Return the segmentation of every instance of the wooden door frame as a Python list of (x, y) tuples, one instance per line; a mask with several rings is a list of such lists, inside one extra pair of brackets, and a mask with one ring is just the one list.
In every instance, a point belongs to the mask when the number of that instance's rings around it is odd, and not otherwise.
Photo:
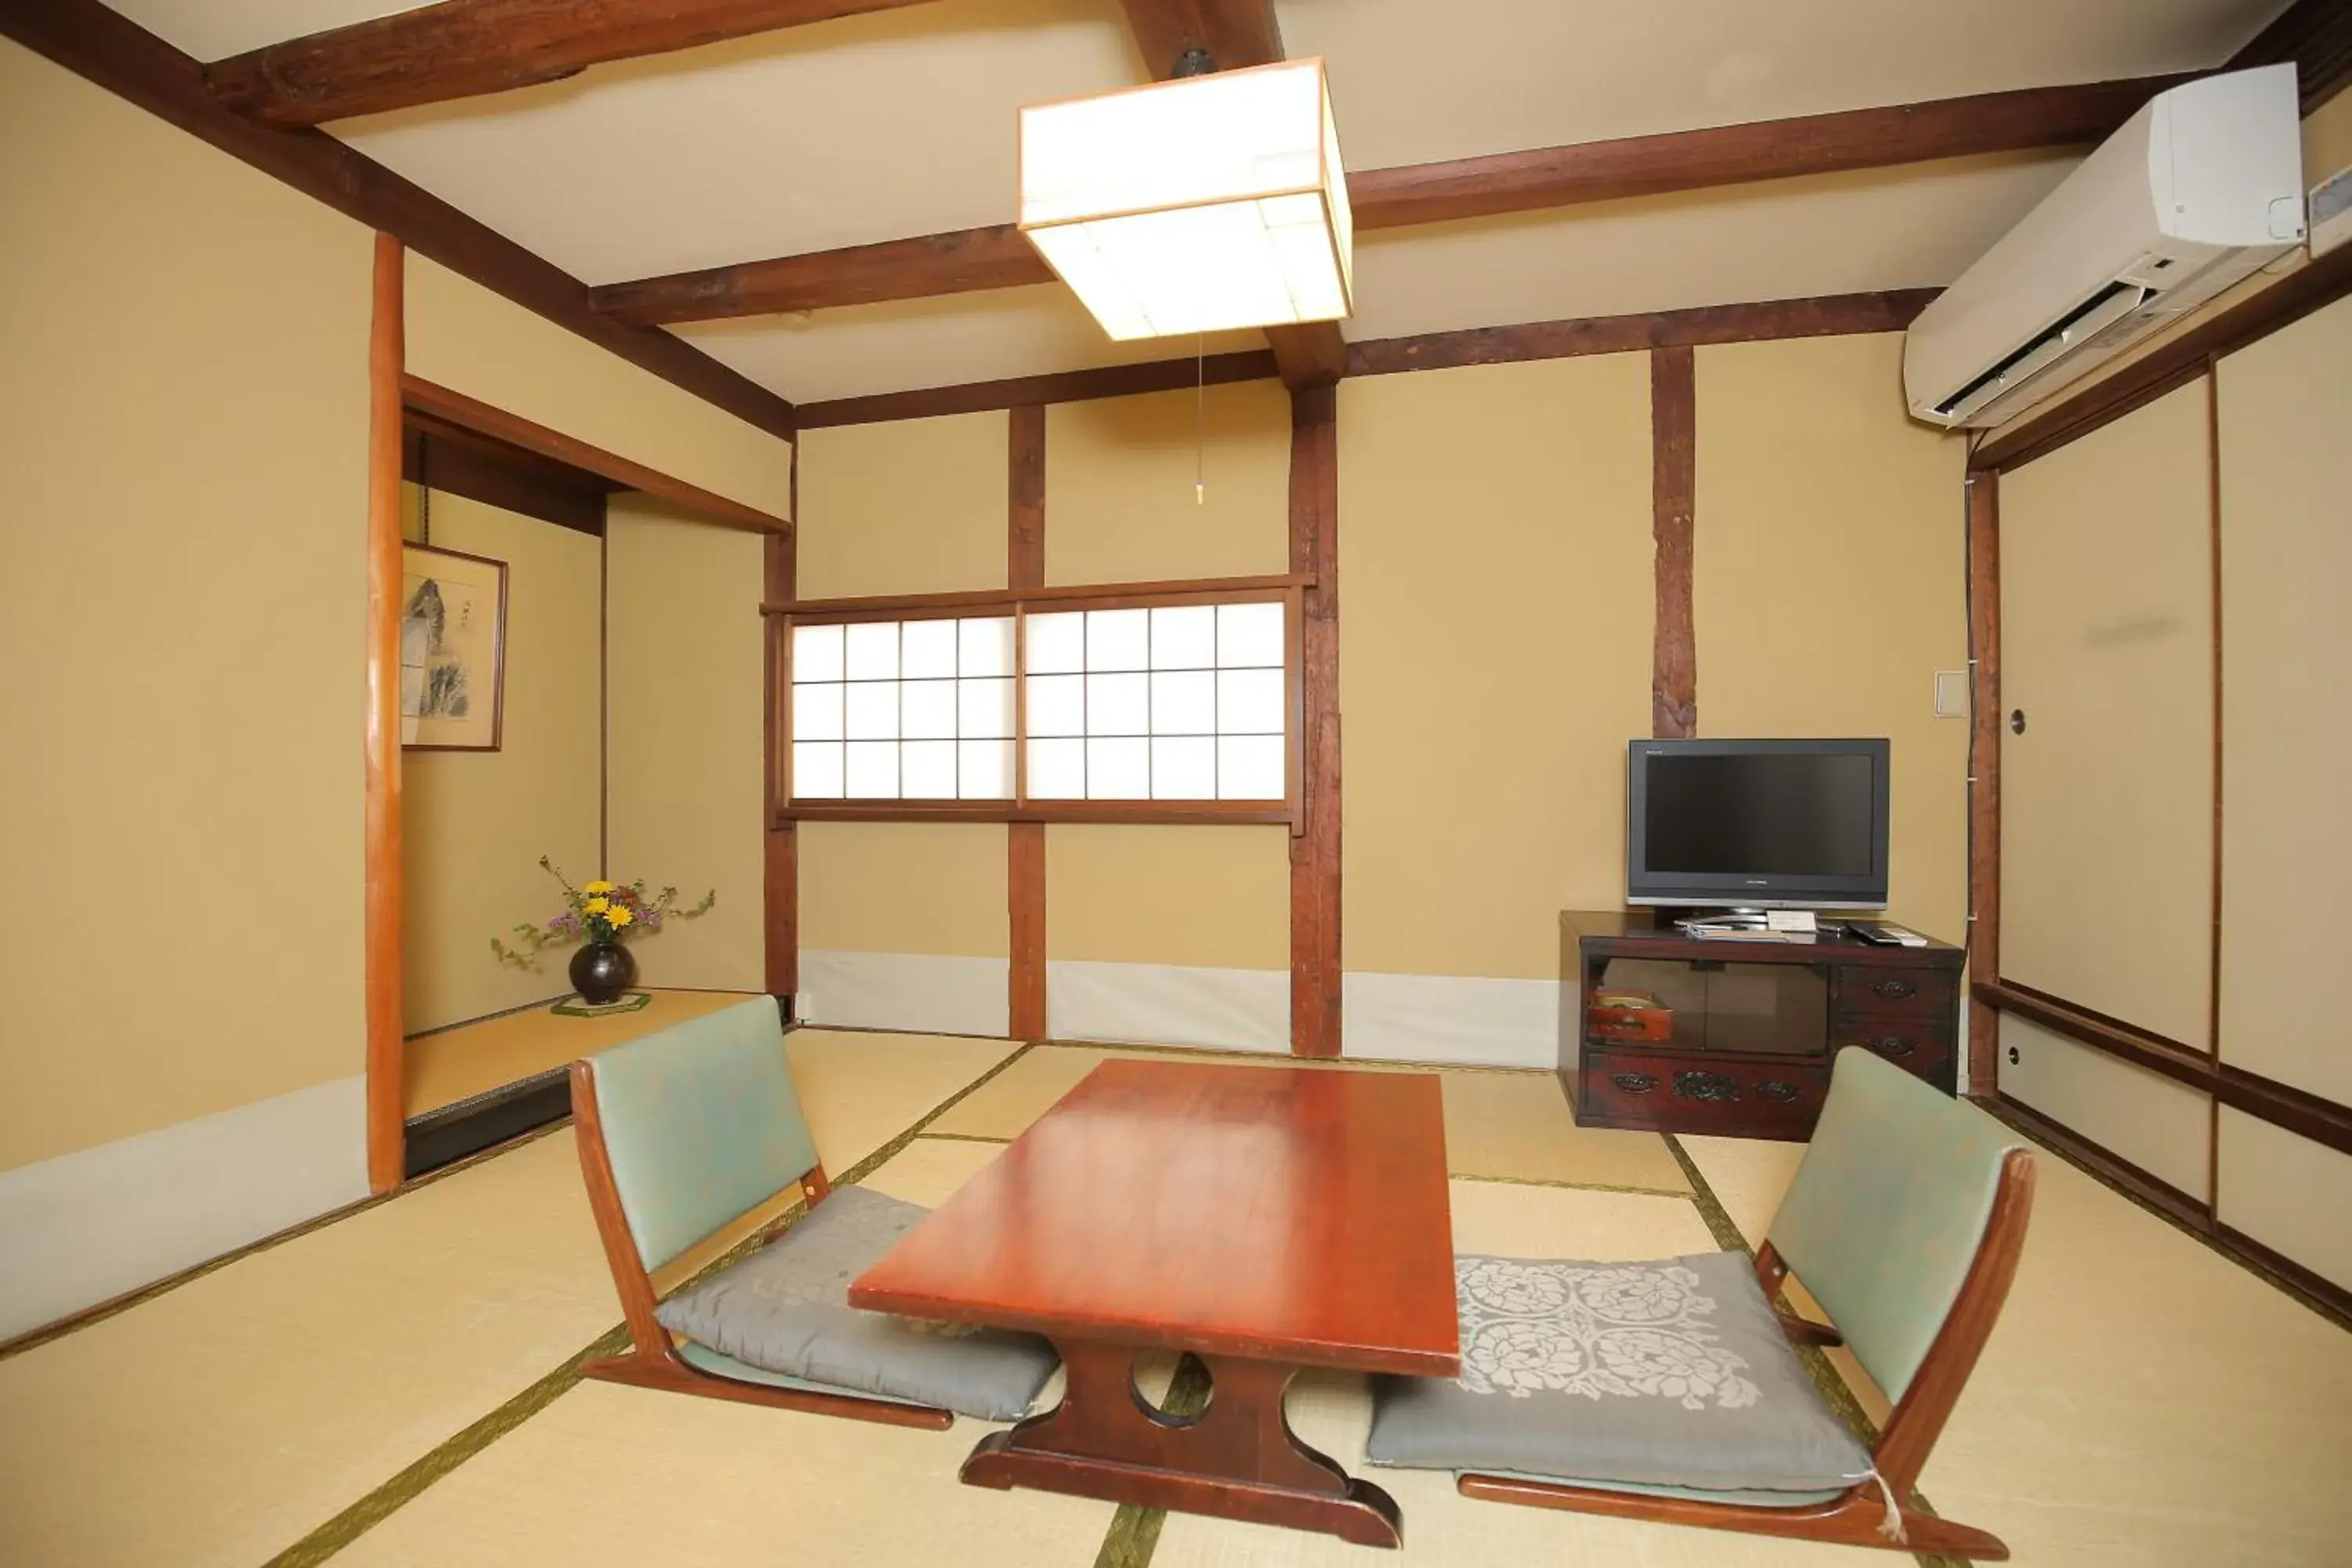
[(401, 492), (404, 425), (410, 409), (668, 503), (707, 523), (791, 541), (792, 522), (404, 372), (404, 247), (395, 236), (379, 232), (374, 243), (369, 357), (370, 410), (367, 509), (366, 716), (364, 727), (363, 925), (366, 1152), (370, 1188), (380, 1194), (399, 1185), (404, 1177), (405, 1139), (402, 940), (404, 922), (402, 752), (399, 736), (399, 613), (402, 576)]

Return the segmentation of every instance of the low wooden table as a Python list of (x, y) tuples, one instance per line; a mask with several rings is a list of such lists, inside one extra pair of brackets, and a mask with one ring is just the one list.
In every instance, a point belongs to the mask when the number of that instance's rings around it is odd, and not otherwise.
[[(961, 1469), (967, 1484), (1030, 1488), (1331, 1532), (1360, 1544), (1394, 1546), (1401, 1541), (1401, 1514), (1390, 1496), (1297, 1441), (1283, 1412), (1286, 1386), (1304, 1366), (1438, 1376), (1458, 1373), (1458, 1327), (1439, 1080), (1420, 1075), (1115, 1059), (1105, 1063), (850, 1288), (851, 1304), (905, 1315), (1034, 1331), (1052, 1339), (1065, 1361), (1067, 1391), (1058, 1407), (981, 1440)], [(1199, 1415), (1171, 1416), (1148, 1405), (1132, 1381), (1139, 1352), (1191, 1351), (1208, 1367), (1213, 1390)]]

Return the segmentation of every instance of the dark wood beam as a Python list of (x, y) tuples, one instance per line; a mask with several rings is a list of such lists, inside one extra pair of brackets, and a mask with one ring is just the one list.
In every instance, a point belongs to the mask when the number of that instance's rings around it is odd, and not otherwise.
[(1653, 349), (1650, 354), (1654, 559), (1653, 735), (1657, 738), (1690, 739), (1697, 734), (1696, 682), (1694, 608), (1696, 457), (1695, 358), (1691, 346), (1677, 344)]
[[(1008, 1028), (1014, 1038), (1030, 1041), (1045, 1040), (1047, 1029), (1046, 826), (1034, 821), (1006, 824), (1009, 919)], [(1034, 403), (1011, 409), (1008, 419), (1007, 586), (1012, 590), (1037, 589), (1045, 586), (1045, 408)], [(1015, 703), (1025, 702), (1025, 691), (1016, 687)], [(1025, 758), (1016, 757), (1015, 767), (1025, 774)]]
[[(1365, 231), (1573, 205), (1584, 203), (1987, 153), (2084, 145), (2104, 139), (2156, 93), (2188, 78), (2166, 76), (1990, 94), (1358, 173), (1348, 179), (1356, 227)], [(615, 321), (638, 325), (731, 318), (1049, 282), (1054, 275), (1010, 224), (726, 266), (610, 285), (594, 291), (594, 306)]]
[(1347, 374), (1352, 376), (1749, 341), (1903, 331), (1940, 290), (1926, 289), (1743, 303), (1609, 317), (1573, 319), (1354, 342), (1349, 345)]
[[(2229, 61), (2227, 69), (2244, 68), (2293, 61), (2298, 66), (2301, 112), (2306, 116), (2352, 82), (2352, 5), (2343, 0), (2298, 0)], [(2316, 179), (2332, 171), (2308, 171)]]
[(1373, 230), (1559, 207), (1603, 201), (1983, 154), (2094, 144), (2111, 133), (2157, 93), (2189, 78), (2165, 76), (2017, 90), (1614, 140), (1350, 174), (1348, 188), (1358, 229)]
[(320, 131), (266, 129), (224, 108), (207, 89), (200, 64), (96, 0), (0, 0), (0, 33), (196, 137), (509, 299), (756, 426), (788, 439), (793, 429), (792, 405), (667, 332), (615, 322), (593, 311), (586, 284)]
[(1342, 1047), (1341, 868), (1341, 737), (1340, 733), (1338, 464), (1335, 391), (1328, 385), (1293, 392), (1287, 549), (1292, 573), (1311, 576), (1315, 584), (1300, 595), (1300, 714), (1301, 820), (1290, 839), (1291, 1050), (1303, 1058), (1339, 1058)]
[[(1966, 553), (1969, 665), (1971, 676), (1968, 854), (1970, 910), (1967, 941), (1970, 978), (1994, 978), (2000, 974), (2000, 661), (1999, 475), (1986, 472), (1969, 475)], [(1995, 1008), (1970, 995), (1968, 1037), (1969, 1094), (1980, 1098), (1993, 1096), (1999, 1088), (1998, 1017)]]
[(1170, 78), (1187, 49), (1199, 48), (1208, 52), (1219, 70), (1273, 63), (1285, 58), (1278, 25), (1269, 0), (1122, 0), (1143, 61), (1155, 81)]
[(897, 8), (919, 0), (444, 0), (436, 4), (274, 44), (208, 65), (205, 75), (221, 103), (264, 124), (300, 126), (507, 90), (573, 76), (591, 65), (652, 55), (856, 14)]
[(1192, 357), (803, 404), (797, 412), (801, 427), (807, 428), (940, 416), (1188, 388), (1200, 382), (1208, 385), (1274, 378), (1278, 374), (1273, 352), (1262, 350), (1222, 354), (1197, 361)]
[(1293, 393), (1334, 385), (1346, 373), (1348, 346), (1336, 321), (1319, 321), (1265, 329), (1280, 378)]
[(407, 419), (404, 432), (402, 479), (439, 494), (460, 497), (593, 536), (605, 532), (605, 499), (616, 487), (600, 477), (583, 474), (577, 481), (568, 478), (575, 470), (446, 425), (420, 418)]

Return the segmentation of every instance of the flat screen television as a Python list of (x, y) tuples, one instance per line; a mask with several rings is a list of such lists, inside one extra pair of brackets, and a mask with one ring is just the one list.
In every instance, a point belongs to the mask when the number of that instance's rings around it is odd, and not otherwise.
[(1629, 745), (1627, 817), (1628, 900), (1629, 904), (1877, 910), (1887, 903), (1889, 742), (1884, 738), (1836, 740), (1636, 740)]

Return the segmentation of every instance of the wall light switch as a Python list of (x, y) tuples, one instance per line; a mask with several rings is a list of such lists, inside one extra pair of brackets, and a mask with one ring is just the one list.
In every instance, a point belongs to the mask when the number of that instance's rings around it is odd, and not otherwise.
[(1968, 718), (1970, 712), (1970, 696), (1968, 671), (1962, 669), (1937, 671), (1934, 678), (1934, 712), (1937, 718)]

